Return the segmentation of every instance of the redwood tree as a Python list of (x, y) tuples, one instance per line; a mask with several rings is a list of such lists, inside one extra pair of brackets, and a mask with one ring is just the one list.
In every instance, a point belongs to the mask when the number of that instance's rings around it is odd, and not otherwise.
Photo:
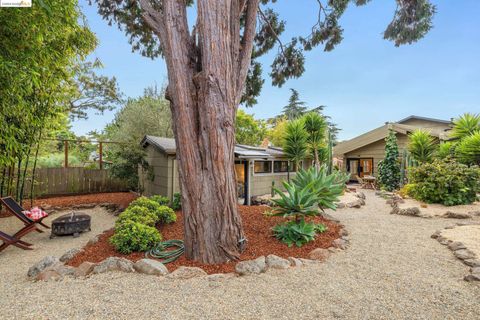
[[(286, 25), (273, 10), (273, 0), (97, 0), (99, 13), (111, 23), (117, 23), (128, 35), (133, 48), (150, 57), (162, 56), (166, 62), (168, 73), (168, 86), (165, 96), (170, 100), (176, 142), (185, 226), (185, 244), (187, 258), (207, 263), (218, 263), (238, 258), (245, 244), (241, 220), (237, 210), (236, 184), (234, 171), (235, 115), (239, 103), (254, 104), (262, 86), (261, 65), (255, 60), (278, 44), (279, 51), (273, 62), (270, 73), (273, 85), (282, 86), (289, 78), (301, 76), (304, 71), (304, 52), (322, 44), (327, 52), (331, 50), (342, 40), (342, 29), (337, 22), (349, 3), (362, 5), (370, 0), (323, 0), (311, 1), (318, 21), (305, 37), (294, 37), (289, 43), (282, 43), (280, 37)], [(430, 28), (434, 9), (428, 0), (396, 0), (398, 5), (392, 21), (385, 31), (384, 38), (394, 41), (396, 45), (413, 42), (424, 36)], [(195, 7), (189, 13), (196, 14), (193, 26), (188, 25), (187, 6)]]

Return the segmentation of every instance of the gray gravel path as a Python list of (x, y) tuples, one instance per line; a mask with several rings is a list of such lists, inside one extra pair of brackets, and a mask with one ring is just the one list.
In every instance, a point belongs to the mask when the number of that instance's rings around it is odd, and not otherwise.
[[(33, 283), (26, 280), (25, 260), (31, 260), (26, 252), (17, 252), (10, 248), (0, 255), (0, 302), (1, 307), (0, 318), (9, 319), (110, 319), (328, 319), (480, 319), (480, 284), (462, 281), (468, 269), (453, 257), (450, 250), (429, 237), (435, 231), (453, 223), (450, 219), (428, 219), (391, 215), (384, 201), (367, 191), (367, 205), (359, 209), (344, 209), (332, 214), (343, 222), (350, 232), (351, 245), (346, 251), (334, 254), (327, 262), (320, 265), (280, 271), (270, 271), (263, 275), (230, 279), (224, 282), (210, 282), (206, 279), (172, 280), (136, 274), (112, 273), (94, 276), (86, 280), (67, 279), (61, 282)], [(40, 247), (34, 255), (61, 254), (65, 249), (58, 250), (53, 245)]]

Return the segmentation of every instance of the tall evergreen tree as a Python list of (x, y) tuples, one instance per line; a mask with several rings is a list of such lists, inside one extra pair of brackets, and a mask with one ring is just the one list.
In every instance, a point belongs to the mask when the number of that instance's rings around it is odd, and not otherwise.
[(400, 182), (400, 171), (399, 152), (396, 135), (391, 129), (388, 136), (386, 139), (385, 154), (385, 158), (380, 162), (379, 167), (379, 173), (378, 177), (380, 185), (387, 191), (393, 191), (399, 188)]
[(291, 92), (291, 95), (289, 99), (289, 103), (285, 106), (283, 110), (283, 114), (287, 117), (288, 120), (292, 120), (296, 119), (300, 117), (306, 112), (307, 108), (304, 102), (300, 100), (298, 91), (292, 88), (290, 88)]

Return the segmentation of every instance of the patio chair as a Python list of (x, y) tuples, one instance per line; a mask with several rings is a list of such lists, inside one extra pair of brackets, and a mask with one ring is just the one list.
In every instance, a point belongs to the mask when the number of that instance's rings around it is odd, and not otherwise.
[(33, 250), (30, 247), (32, 244), (26, 242), (18, 239), (18, 238), (13, 237), (1, 231), (0, 232), (0, 240), (4, 242), (3, 243), (0, 247), (0, 252), (7, 248), (7, 247), (11, 245), (15, 246), (24, 250)]
[(0, 199), (0, 201), (4, 204), (6, 208), (25, 224), (25, 227), (23, 228), (14, 235), (14, 238), (20, 238), (29, 232), (34, 230), (40, 233), (45, 232), (39, 228), (35, 225), (39, 224), (45, 228), (50, 229), (50, 228), (42, 222), (43, 218), (35, 221), (26, 216), (22, 211), (27, 211), (19, 205), (12, 197), (6, 197)]

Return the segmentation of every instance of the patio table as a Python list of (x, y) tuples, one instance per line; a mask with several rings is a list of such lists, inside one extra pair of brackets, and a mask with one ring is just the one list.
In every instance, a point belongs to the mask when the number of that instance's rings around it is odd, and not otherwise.
[(369, 189), (371, 189), (376, 190), (375, 186), (376, 178), (373, 176), (367, 175), (362, 178), (364, 181), (364, 188)]

